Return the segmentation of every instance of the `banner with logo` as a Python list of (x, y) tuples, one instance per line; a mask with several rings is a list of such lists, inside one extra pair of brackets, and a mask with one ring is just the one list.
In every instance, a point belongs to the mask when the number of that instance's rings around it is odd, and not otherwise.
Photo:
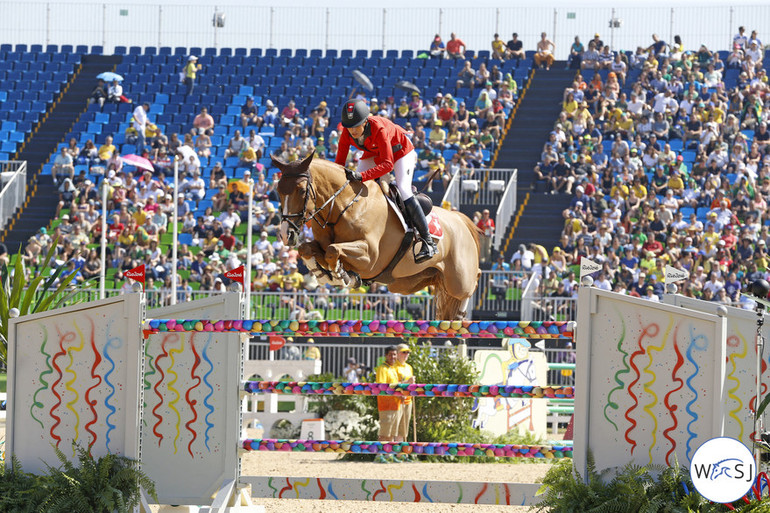
[(673, 267), (669, 265), (666, 265), (665, 272), (665, 284), (673, 283), (687, 279), (689, 276), (689, 272), (684, 269), (678, 269)]
[(243, 290), (244, 284), (245, 265), (240, 266), (224, 273), (224, 276), (236, 282), (240, 283)]
[(124, 276), (133, 280), (137, 281), (141, 283), (144, 290), (146, 275), (146, 268), (144, 264), (136, 267), (125, 272)]
[(580, 261), (580, 278), (591, 274), (601, 270), (601, 265), (587, 258), (582, 257)]

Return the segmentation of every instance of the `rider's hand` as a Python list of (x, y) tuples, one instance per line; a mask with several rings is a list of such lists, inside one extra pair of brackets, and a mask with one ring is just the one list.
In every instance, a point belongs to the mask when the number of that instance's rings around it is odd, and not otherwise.
[(362, 176), (360, 172), (356, 171), (347, 170), (345, 171), (346, 175), (346, 178), (350, 181), (362, 181)]

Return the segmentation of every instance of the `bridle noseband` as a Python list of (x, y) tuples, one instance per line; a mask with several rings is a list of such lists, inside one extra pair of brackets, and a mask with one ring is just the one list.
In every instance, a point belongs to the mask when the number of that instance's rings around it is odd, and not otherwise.
[[(334, 223), (330, 222), (331, 215), (336, 199), (350, 183), (350, 180), (346, 180), (344, 184), (328, 199), (319, 207), (308, 213), (307, 205), (312, 191), (312, 199), (315, 204), (317, 198), (317, 194), (312, 181), (312, 177), (309, 171), (306, 171), (293, 176), (300, 178), (304, 178), (308, 181), (305, 191), (302, 210), (300, 213), (282, 214), (282, 220), (285, 220), (294, 231), (301, 232), (300, 226), (311, 220), (315, 221), (321, 229), (334, 225), (340, 220), (342, 216), (353, 204), (357, 202), (363, 190), (363, 185), (359, 190), (354, 197), (342, 210)], [(329, 206), (329, 212), (324, 216), (320, 215), (327, 206)], [(298, 223), (293, 219), (299, 219)]]

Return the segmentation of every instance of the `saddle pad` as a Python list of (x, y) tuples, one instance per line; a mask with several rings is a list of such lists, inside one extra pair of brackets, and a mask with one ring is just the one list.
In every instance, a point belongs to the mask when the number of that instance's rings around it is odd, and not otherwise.
[(444, 235), (442, 226), (438, 217), (433, 210), (427, 217), (429, 231), (432, 237), (436, 239), (442, 239)]
[[(432, 211), (426, 218), (429, 226), (429, 231), (432, 237), (439, 240), (443, 238), (444, 234), (438, 217), (435, 212)], [(409, 229), (403, 214), (390, 196), (385, 196), (389, 206), (396, 214), (405, 232)]]
[(389, 195), (385, 195), (388, 204), (396, 214), (398, 218), (401, 223), (403, 230), (406, 232), (409, 228), (404, 217), (402, 212), (400, 210), (397, 205), (394, 201)]

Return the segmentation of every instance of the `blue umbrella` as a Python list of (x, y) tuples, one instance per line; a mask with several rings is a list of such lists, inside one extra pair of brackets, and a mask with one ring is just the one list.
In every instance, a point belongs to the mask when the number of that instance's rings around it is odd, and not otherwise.
[(97, 76), (96, 78), (104, 80), (106, 82), (111, 82), (114, 80), (116, 80), (120, 82), (123, 81), (123, 77), (117, 73), (111, 72), (107, 71), (109, 72), (104, 72), (98, 75)]

